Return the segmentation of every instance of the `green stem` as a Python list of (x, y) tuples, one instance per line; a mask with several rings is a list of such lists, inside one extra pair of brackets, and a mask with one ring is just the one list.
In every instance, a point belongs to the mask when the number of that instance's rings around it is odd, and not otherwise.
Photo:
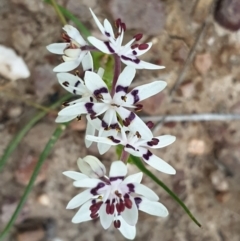
[(49, 140), (43, 151), (40, 156), (32, 175), (30, 180), (26, 188), (25, 189), (23, 196), (21, 198), (20, 202), (19, 202), (17, 207), (11, 218), (4, 229), (0, 235), (0, 240), (2, 240), (6, 235), (9, 231), (14, 223), (26, 200), (32, 188), (40, 170), (44, 162), (52, 149), (53, 146), (59, 138), (61, 134), (65, 129), (67, 124), (62, 124), (58, 126)]
[[(49, 112), (46, 110), (41, 112), (40, 112), (35, 115), (20, 131), (12, 140), (7, 147), (1, 159), (0, 160), (0, 172), (4, 166), (5, 165), (7, 160), (12, 153), (16, 148), (20, 142), (29, 130), (41, 119)], [(57, 107), (63, 103), (61, 102), (63, 102), (70, 98), (71, 95), (67, 95), (63, 97), (51, 106), (50, 105), (50, 109), (53, 109)]]
[(160, 186), (178, 203), (184, 210), (193, 221), (200, 227), (201, 227), (201, 225), (196, 219), (190, 211), (186, 206), (173, 191), (172, 191), (161, 181), (153, 174), (146, 168), (140, 159), (131, 155), (130, 158), (131, 161), (144, 173), (148, 176)]
[(64, 16), (60, 10), (55, 0), (50, 0), (52, 5), (54, 8), (62, 24), (62, 25), (66, 25), (67, 23), (67, 22)]

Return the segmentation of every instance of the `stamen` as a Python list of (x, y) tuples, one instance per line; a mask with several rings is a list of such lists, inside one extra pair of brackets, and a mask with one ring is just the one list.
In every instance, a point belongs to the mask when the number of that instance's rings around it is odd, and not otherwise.
[(127, 99), (127, 96), (121, 96), (121, 98), (125, 103)]
[(138, 48), (140, 50), (144, 50), (148, 48), (150, 46), (148, 44), (144, 43), (142, 44), (140, 44)]
[(131, 49), (134, 49), (139, 47), (139, 44), (133, 44), (131, 47)]
[(121, 19), (120, 18), (115, 21), (115, 25), (118, 29), (121, 25)]
[(126, 24), (125, 23), (121, 23), (121, 27), (124, 32), (126, 31)]
[(67, 42), (70, 42), (71, 40), (69, 36), (65, 33), (62, 33), (62, 39)]
[(139, 104), (137, 104), (135, 110), (137, 112), (138, 112), (142, 111), (143, 105)]
[(139, 41), (143, 36), (143, 34), (139, 33), (134, 36), (134, 37), (136, 41)]
[(120, 220), (115, 220), (114, 223), (114, 227), (116, 228), (120, 228), (121, 224)]
[(68, 101), (64, 102), (63, 101), (62, 106), (64, 106), (65, 107), (70, 105)]
[(141, 138), (141, 136), (139, 132), (137, 130), (136, 135), (138, 138)]
[(129, 209), (133, 208), (132, 207), (132, 201), (128, 198), (126, 198), (124, 199), (125, 203), (125, 207)]
[(81, 120), (81, 115), (79, 115), (76, 117), (78, 122), (79, 121)]
[(152, 121), (148, 121), (146, 124), (150, 130), (151, 129), (154, 127), (154, 123)]

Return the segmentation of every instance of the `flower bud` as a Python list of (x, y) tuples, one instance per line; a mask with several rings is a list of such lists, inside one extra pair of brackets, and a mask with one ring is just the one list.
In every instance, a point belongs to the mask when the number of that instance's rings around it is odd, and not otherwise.
[(99, 178), (104, 176), (106, 172), (105, 166), (102, 163), (99, 159), (93, 156), (89, 155), (83, 158), (80, 158), (77, 160), (77, 164), (81, 172), (86, 175), (90, 177), (91, 178)]

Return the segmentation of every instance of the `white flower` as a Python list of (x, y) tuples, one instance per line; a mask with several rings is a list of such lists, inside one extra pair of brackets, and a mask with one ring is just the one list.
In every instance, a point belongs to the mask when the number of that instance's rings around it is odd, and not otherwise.
[(90, 52), (86, 50), (81, 50), (81, 47), (86, 46), (87, 44), (77, 29), (70, 25), (64, 25), (63, 30), (67, 33), (63, 35), (63, 36), (67, 43), (56, 43), (48, 45), (47, 48), (50, 52), (57, 54), (63, 55), (62, 57), (64, 61), (64, 63), (62, 63), (54, 68), (53, 71), (58, 72), (65, 72), (70, 71), (78, 67), (81, 62), (82, 62), (83, 68), (85, 71), (88, 70), (93, 70), (93, 62), (92, 57)]
[(118, 29), (117, 36), (115, 37), (113, 29), (110, 23), (106, 18), (104, 21), (104, 25), (102, 25), (96, 16), (90, 8), (90, 10), (92, 15), (98, 27), (103, 35), (107, 37), (108, 41), (102, 41), (92, 36), (88, 37), (88, 41), (98, 49), (103, 52), (109, 54), (117, 54), (120, 58), (123, 63), (134, 67), (137, 69), (161, 69), (165, 67), (163, 66), (155, 65), (141, 60), (137, 57), (147, 52), (151, 47), (153, 43), (147, 43), (139, 44), (133, 42), (138, 41), (142, 38), (142, 34), (135, 35), (133, 39), (126, 44), (127, 45), (122, 46), (123, 37), (126, 26), (119, 18), (116, 22), (116, 26)]
[(102, 163), (99, 159), (93, 156), (89, 155), (83, 158), (79, 158), (77, 161), (77, 164), (81, 172), (86, 175), (92, 178), (99, 178), (104, 176), (106, 172), (105, 166)]
[[(88, 71), (85, 72), (85, 84), (90, 93), (99, 102), (89, 101), (75, 101), (73, 105), (68, 106), (59, 112), (58, 115), (62, 118), (66, 118), (74, 116), (78, 116), (84, 114), (89, 114), (93, 118), (104, 114), (102, 120), (102, 127), (106, 129), (119, 129), (119, 126), (117, 118), (117, 114), (121, 117), (124, 125), (129, 127), (130, 130), (134, 132), (139, 131), (144, 138), (152, 138), (152, 132), (142, 120), (134, 113), (127, 109), (140, 110), (142, 106), (137, 103), (158, 93), (166, 87), (166, 82), (162, 81), (157, 81), (137, 87), (128, 93), (128, 88), (134, 78), (136, 71), (134, 67), (127, 66), (120, 75), (117, 81), (113, 97), (110, 94), (107, 86), (101, 78), (96, 73)], [(67, 81), (68, 88), (73, 90), (78, 91), (78, 87), (74, 86), (71, 81)]]
[(87, 189), (70, 200), (67, 206), (67, 209), (73, 209), (79, 207), (80, 208), (71, 221), (74, 223), (79, 223), (91, 220), (99, 217), (102, 225), (104, 229), (108, 229), (113, 222), (115, 228), (119, 229), (123, 236), (129, 239), (134, 239), (136, 232), (136, 225), (138, 218), (138, 210), (157, 216), (164, 217), (168, 216), (168, 211), (165, 206), (158, 202), (159, 199), (156, 193), (147, 187), (140, 183), (142, 179), (142, 173), (133, 174), (124, 179), (127, 173), (127, 167), (122, 161), (116, 161), (112, 163), (110, 170), (109, 178), (105, 177), (105, 179), (92, 179), (80, 173), (71, 171), (64, 172), (63, 174), (73, 179), (74, 181), (73, 185), (76, 187), (87, 188)]
[[(174, 174), (176, 173), (175, 169), (163, 160), (155, 155), (151, 152), (150, 152), (148, 148), (154, 148), (152, 149), (162, 148), (171, 144), (176, 140), (176, 137), (171, 135), (164, 135), (152, 138), (142, 138), (139, 134), (139, 132), (134, 133), (129, 131), (125, 128), (121, 128), (121, 133), (115, 136), (102, 137), (98, 137), (87, 135), (85, 139), (92, 141), (104, 143), (110, 145), (116, 145), (120, 144), (124, 146), (124, 150), (129, 153), (135, 156), (142, 158), (144, 162), (145, 162), (159, 171), (169, 174)], [(99, 154), (103, 154), (103, 152)]]

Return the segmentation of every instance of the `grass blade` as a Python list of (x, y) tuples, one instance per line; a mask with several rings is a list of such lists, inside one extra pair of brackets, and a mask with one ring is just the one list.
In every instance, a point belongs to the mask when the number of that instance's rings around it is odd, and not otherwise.
[(25, 189), (24, 193), (20, 200), (16, 209), (11, 218), (4, 229), (0, 235), (0, 240), (4, 240), (3, 239), (7, 234), (13, 225), (26, 200), (32, 188), (40, 170), (44, 162), (52, 149), (52, 148), (56, 142), (59, 138), (62, 133), (66, 128), (66, 125), (69, 123), (65, 123), (58, 126), (49, 140), (40, 156), (32, 175), (30, 180), (26, 188)]
[[(0, 172), (4, 166), (5, 165), (7, 160), (12, 153), (16, 148), (28, 131), (41, 119), (47, 114), (47, 111), (42, 111), (38, 113), (37, 113), (15, 136), (9, 144), (4, 152), (4, 153), (0, 160)], [(60, 99), (49, 108), (53, 109), (57, 107), (60, 105), (65, 101), (71, 97), (71, 95), (66, 95)]]

